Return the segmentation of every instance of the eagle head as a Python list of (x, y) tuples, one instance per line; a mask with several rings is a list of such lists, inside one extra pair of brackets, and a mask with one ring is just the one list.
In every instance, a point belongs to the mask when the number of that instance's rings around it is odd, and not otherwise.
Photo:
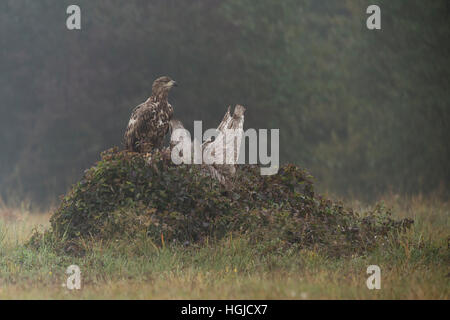
[(152, 95), (154, 96), (167, 95), (167, 94), (172, 87), (177, 86), (177, 83), (169, 77), (167, 76), (163, 76), (158, 78), (153, 82), (152, 89)]

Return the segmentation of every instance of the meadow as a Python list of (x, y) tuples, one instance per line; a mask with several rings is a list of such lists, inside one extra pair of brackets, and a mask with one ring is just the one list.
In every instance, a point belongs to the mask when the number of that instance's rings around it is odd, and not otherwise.
[[(24, 206), (16, 208), (0, 207), (0, 299), (450, 299), (450, 232), (449, 223), (450, 203), (434, 197), (406, 197), (389, 195), (384, 198), (385, 205), (392, 208), (393, 216), (399, 218), (412, 217), (416, 222), (399, 240), (361, 255), (329, 258), (315, 250), (296, 248), (266, 252), (253, 245), (243, 236), (231, 235), (213, 243), (195, 244), (187, 246), (158, 245), (139, 236), (133, 241), (86, 241), (86, 254), (74, 255), (58, 253), (45, 246), (35, 248), (25, 245), (36, 227), (41, 230), (49, 227), (50, 212), (31, 212)], [(79, 265), (81, 272), (81, 290), (70, 290), (64, 286), (68, 276), (65, 272), (68, 265)], [(369, 265), (378, 265), (381, 269), (381, 290), (369, 290), (366, 285), (367, 275), (366, 270)], [(366, 209), (368, 205), (354, 200), (346, 203), (356, 209)]]

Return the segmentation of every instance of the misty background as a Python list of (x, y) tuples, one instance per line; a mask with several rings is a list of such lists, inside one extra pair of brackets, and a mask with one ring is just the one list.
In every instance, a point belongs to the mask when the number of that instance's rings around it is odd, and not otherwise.
[[(387, 192), (408, 194), (438, 192), (448, 197), (450, 181), (450, 3), (445, 0), (424, 1), (420, 0), (361, 1), (355, 0), (182, 0), (120, 1), (0, 0), (0, 194), (5, 201), (12, 203), (26, 199), (37, 204), (52, 203), (83, 175), (83, 171), (98, 161), (100, 152), (114, 146), (121, 146), (123, 134), (133, 108), (150, 97), (153, 79), (167, 74), (180, 84), (169, 96), (176, 117), (192, 130), (194, 120), (204, 120), (203, 129), (217, 127), (228, 105), (242, 104), (247, 107), (245, 128), (280, 128), (280, 163), (292, 162), (308, 169), (316, 179), (316, 188), (339, 195), (352, 195), (371, 200)], [(382, 30), (371, 31), (366, 28), (366, 9), (371, 3), (381, 6)], [(82, 31), (69, 31), (66, 27), (66, 7), (71, 4), (80, 5)]]

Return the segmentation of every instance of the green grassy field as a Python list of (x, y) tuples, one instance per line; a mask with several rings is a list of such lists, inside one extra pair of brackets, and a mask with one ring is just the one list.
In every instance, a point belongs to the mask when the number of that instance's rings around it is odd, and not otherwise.
[[(409, 199), (390, 196), (386, 202), (387, 206), (393, 208), (394, 217), (410, 217), (415, 219), (415, 225), (401, 237), (400, 244), (392, 244), (364, 255), (347, 258), (327, 258), (315, 251), (293, 249), (266, 253), (251, 245), (242, 237), (229, 237), (217, 243), (184, 248), (168, 246), (159, 247), (144, 239), (135, 239), (134, 243), (126, 242), (100, 243), (86, 242), (87, 253), (80, 257), (58, 254), (44, 246), (38, 249), (27, 248), (24, 244), (36, 226), (47, 228), (50, 213), (31, 213), (26, 210), (4, 208), (0, 209), (0, 299), (238, 299), (449, 299), (450, 279), (450, 232), (449, 223), (450, 203), (428, 198), (417, 197)], [(74, 264), (81, 268), (82, 285), (80, 290), (70, 290), (63, 286), (68, 276), (65, 272), (67, 267)], [(381, 290), (369, 290), (366, 285), (367, 275), (366, 270), (369, 265), (378, 265), (381, 269)], [(365, 206), (353, 200), (349, 205), (358, 210)]]

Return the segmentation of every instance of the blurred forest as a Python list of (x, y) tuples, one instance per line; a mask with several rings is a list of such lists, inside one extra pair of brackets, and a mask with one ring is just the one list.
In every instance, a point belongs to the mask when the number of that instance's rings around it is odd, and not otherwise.
[[(356, 195), (369, 200), (389, 191), (397, 193), (425, 193), (439, 190), (448, 197), (450, 180), (450, 2), (446, 0), (379, 0), (375, 1), (355, 0), (133, 0), (121, 1), (1, 0), (0, 5), (0, 191), (6, 201), (25, 199), (41, 204), (54, 201), (98, 159), (100, 152), (113, 146), (121, 146), (122, 137), (132, 109), (150, 96), (153, 79), (161, 75), (169, 75), (180, 84), (169, 96), (176, 115), (191, 130), (194, 120), (204, 120), (203, 129), (216, 127), (228, 105), (241, 104), (247, 106), (245, 128), (280, 128), (280, 159), (282, 163), (292, 162), (308, 169), (315, 176), (317, 188), (341, 195)], [(74, 2), (81, 7), (82, 31), (69, 31), (66, 27), (66, 7)], [(376, 3), (382, 8), (382, 30), (369, 31), (366, 27), (366, 7)]]

